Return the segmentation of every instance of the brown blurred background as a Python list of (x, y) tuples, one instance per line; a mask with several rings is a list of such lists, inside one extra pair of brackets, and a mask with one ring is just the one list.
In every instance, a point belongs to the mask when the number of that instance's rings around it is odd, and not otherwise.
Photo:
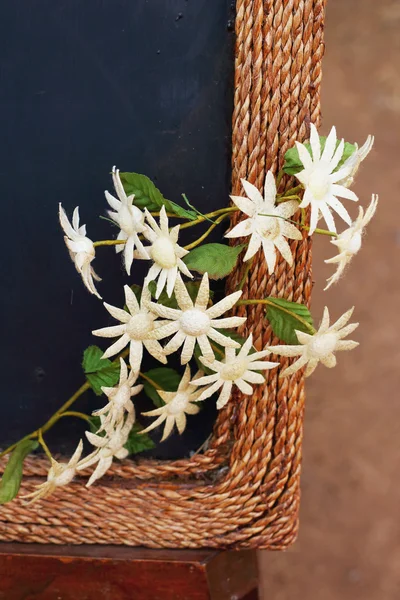
[(322, 96), (323, 134), (335, 123), (339, 137), (362, 144), (369, 133), (375, 134), (375, 146), (359, 172), (355, 189), (363, 206), (369, 204), (372, 192), (379, 193), (380, 203), (360, 252), (339, 284), (323, 293), (324, 281), (334, 270), (322, 260), (335, 254), (335, 247), (320, 237), (314, 247), (314, 279), (313, 314), (319, 319), (326, 303), (335, 319), (354, 304), (356, 320), (361, 326), (351, 337), (361, 342), (360, 347), (349, 354), (340, 354), (337, 368), (332, 371), (320, 366), (308, 383), (302, 485), (301, 527), (298, 543), (287, 553), (261, 552), (263, 596), (266, 600), (397, 600), (400, 596), (400, 385), (400, 226), (398, 218), (400, 203), (400, 0), (329, 0), (327, 9), (326, 30), (326, 52), (323, 65)]

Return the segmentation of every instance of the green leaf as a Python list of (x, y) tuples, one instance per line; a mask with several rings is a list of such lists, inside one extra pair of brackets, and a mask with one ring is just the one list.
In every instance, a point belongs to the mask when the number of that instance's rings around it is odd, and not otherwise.
[(274, 306), (268, 305), (266, 311), (266, 315), (271, 325), (274, 334), (281, 340), (288, 344), (299, 344), (295, 331), (296, 329), (309, 334), (313, 332), (313, 319), (307, 307), (303, 304), (292, 302), (279, 298), (268, 297), (268, 301), (272, 302)]
[[(182, 376), (174, 369), (167, 367), (157, 367), (144, 373), (144, 375), (153, 381), (160, 390), (167, 391), (177, 391)], [(164, 402), (153, 385), (148, 381), (144, 379), (144, 391), (148, 397), (152, 400), (156, 407), (160, 407), (164, 405)]]
[(154, 448), (155, 444), (147, 433), (143, 434), (139, 434), (144, 429), (139, 423), (135, 423), (132, 428), (127, 442), (124, 447), (129, 451), (129, 454), (136, 454), (146, 450), (150, 450)]
[(111, 387), (117, 384), (119, 380), (120, 366), (117, 362), (113, 363), (108, 359), (103, 359), (101, 358), (104, 353), (98, 346), (89, 346), (84, 352), (82, 366), (86, 376), (95, 394), (99, 396), (103, 393), (101, 389), (102, 386)]
[[(288, 150), (285, 154), (285, 161), (283, 169), (288, 175), (293, 175), (299, 172), (304, 169), (304, 167), (299, 157), (298, 151), (296, 145)], [(347, 159), (353, 154), (356, 149), (355, 145), (348, 142), (345, 142), (343, 154), (341, 159), (335, 171), (339, 169)], [(326, 141), (326, 136), (320, 136), (322, 152), (325, 147)], [(310, 143), (304, 143), (305, 146), (312, 156)], [(336, 149), (341, 141), (337, 140)]]
[[(164, 290), (157, 299), (157, 303), (161, 304), (174, 309), (179, 308), (177, 302), (174, 291), (170, 298), (168, 296), (165, 290)], [(185, 286), (192, 300), (195, 301), (197, 297), (198, 291), (200, 285), (200, 281), (189, 281), (185, 282)], [(155, 281), (150, 281), (148, 287), (152, 297), (155, 297), (156, 289), (157, 286)], [(210, 299), (212, 299), (214, 295), (213, 290), (210, 290)]]
[[(129, 435), (127, 442), (124, 447), (129, 451), (129, 454), (136, 454), (146, 450), (149, 450), (155, 447), (154, 443), (151, 439), (148, 434), (138, 434), (143, 428), (137, 421), (133, 426)], [(91, 432), (104, 438), (105, 431), (98, 433), (101, 423), (100, 417), (96, 416), (92, 416), (89, 420), (90, 428)]]
[(237, 262), (238, 256), (247, 244), (241, 244), (236, 246), (232, 246), (216, 243), (211, 243), (199, 246), (190, 251), (183, 259), (189, 270), (193, 270), (202, 273), (208, 272), (209, 277), (213, 279), (221, 279), (227, 276), (234, 268)]
[(142, 209), (146, 207), (150, 211), (159, 211), (164, 205), (167, 212), (171, 212), (177, 215), (185, 218), (189, 220), (195, 220), (197, 217), (195, 211), (189, 211), (175, 203), (166, 199), (160, 191), (150, 179), (146, 176), (141, 174), (125, 172), (120, 174), (121, 181), (127, 195), (134, 194), (134, 204)]
[(22, 474), (23, 462), (27, 455), (38, 447), (39, 443), (35, 440), (24, 440), (17, 444), (9, 459), (0, 482), (0, 504), (4, 504), (11, 501), (17, 496), (22, 480)]

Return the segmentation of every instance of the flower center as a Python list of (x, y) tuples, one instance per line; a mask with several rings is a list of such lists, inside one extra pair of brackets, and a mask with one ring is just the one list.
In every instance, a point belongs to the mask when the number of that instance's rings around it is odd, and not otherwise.
[(360, 250), (362, 242), (362, 238), (360, 233), (356, 231), (349, 241), (347, 248), (347, 252), (348, 252), (353, 255), (357, 253)]
[(189, 402), (189, 394), (181, 392), (183, 393), (178, 393), (174, 398), (168, 405), (168, 413), (171, 415), (177, 415), (183, 412), (186, 408)]
[(117, 388), (114, 394), (111, 395), (111, 400), (118, 406), (124, 406), (129, 402), (130, 398), (130, 394), (131, 390), (129, 385), (127, 384), (123, 384), (123, 385)]
[(231, 363), (225, 364), (221, 370), (221, 378), (225, 380), (232, 381), (241, 378), (247, 369), (248, 365), (248, 360), (241, 360), (237, 359)]
[(275, 218), (259, 216), (258, 219), (258, 232), (264, 239), (268, 239), (272, 240), (276, 238), (280, 233), (280, 218)]
[(93, 244), (93, 243), (89, 238), (85, 237), (80, 237), (79, 241), (75, 242), (75, 252), (78, 253), (84, 253), (93, 258), (94, 258), (95, 254), (95, 250)]
[(177, 259), (173, 242), (167, 237), (163, 236), (158, 238), (151, 247), (150, 252), (152, 258), (158, 265), (164, 269), (169, 269), (175, 267), (177, 262)]
[(338, 340), (337, 334), (331, 332), (327, 333), (318, 335), (318, 334), (314, 336), (309, 346), (309, 353), (312, 358), (316, 358), (320, 359), (326, 356), (334, 351)]
[(327, 173), (321, 168), (317, 168), (311, 173), (309, 181), (308, 186), (311, 192), (316, 200), (323, 200), (327, 194), (329, 190), (330, 184)]
[(66, 468), (58, 474), (55, 473), (53, 469), (50, 469), (48, 476), (48, 481), (53, 483), (57, 486), (62, 486), (67, 485), (71, 482), (75, 475), (75, 468), (71, 467), (67, 467), (67, 465), (65, 465)]
[(130, 321), (127, 323), (126, 330), (131, 339), (140, 340), (146, 339), (148, 335), (154, 328), (154, 317), (150, 313), (141, 311), (139, 313), (131, 317)]
[(137, 207), (129, 206), (123, 204), (120, 208), (118, 214), (118, 223), (120, 227), (126, 234), (130, 235), (138, 231), (142, 230), (141, 222), (143, 221), (143, 217), (141, 211)]
[(192, 309), (185, 311), (180, 319), (181, 328), (187, 335), (197, 336), (205, 334), (209, 331), (210, 325), (210, 319), (206, 313), (198, 309)]

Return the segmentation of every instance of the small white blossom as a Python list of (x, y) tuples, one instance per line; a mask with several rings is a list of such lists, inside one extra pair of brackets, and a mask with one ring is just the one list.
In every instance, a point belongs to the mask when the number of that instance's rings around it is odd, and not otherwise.
[(165, 425), (161, 441), (164, 441), (172, 431), (175, 424), (180, 434), (182, 434), (186, 427), (186, 414), (194, 415), (198, 413), (200, 409), (196, 404), (192, 404), (197, 400), (201, 393), (197, 388), (197, 379), (202, 375), (201, 371), (197, 373), (191, 383), (191, 374), (189, 365), (187, 365), (183, 376), (178, 387), (177, 391), (173, 392), (162, 391), (158, 390), (158, 394), (166, 404), (154, 410), (142, 413), (144, 416), (157, 416), (158, 418), (148, 427), (139, 433), (146, 433), (154, 429), (165, 422)]
[(114, 387), (101, 387), (102, 390), (109, 400), (108, 404), (101, 409), (97, 410), (92, 413), (95, 416), (105, 416), (99, 433), (104, 430), (107, 432), (118, 426), (124, 418), (126, 412), (135, 415), (135, 409), (131, 397), (140, 393), (143, 389), (143, 385), (134, 386), (138, 375), (132, 371), (128, 374), (128, 369), (124, 360), (120, 357), (120, 376), (118, 385)]
[(351, 219), (346, 209), (337, 197), (345, 198), (356, 202), (359, 197), (339, 182), (348, 177), (352, 171), (352, 166), (343, 167), (335, 171), (342, 157), (344, 148), (344, 140), (342, 140), (336, 149), (337, 140), (335, 127), (332, 128), (326, 140), (325, 147), (322, 153), (320, 141), (317, 130), (311, 123), (310, 141), (312, 153), (312, 158), (304, 144), (296, 142), (300, 160), (305, 168), (294, 176), (305, 186), (303, 199), (299, 207), (303, 208), (311, 205), (311, 214), (309, 235), (312, 235), (316, 228), (321, 214), (324, 219), (330, 231), (336, 232), (335, 223), (331, 212), (332, 208), (347, 223), (351, 226)]
[(201, 357), (200, 358), (205, 366), (216, 372), (211, 375), (207, 375), (196, 380), (196, 385), (205, 385), (209, 386), (199, 396), (198, 401), (206, 400), (222, 387), (217, 403), (217, 409), (223, 408), (227, 403), (230, 397), (233, 385), (237, 386), (242, 393), (246, 395), (250, 395), (254, 392), (251, 384), (262, 384), (265, 380), (264, 376), (257, 372), (261, 370), (272, 369), (280, 365), (276, 362), (270, 362), (261, 360), (272, 353), (268, 349), (250, 354), (249, 353), (252, 347), (252, 335), (250, 334), (237, 355), (233, 348), (226, 348), (225, 358), (221, 361), (216, 360), (210, 362)]
[(108, 212), (111, 219), (117, 223), (121, 230), (117, 237), (118, 240), (126, 240), (125, 244), (116, 245), (116, 253), (123, 252), (124, 262), (126, 271), (130, 276), (131, 267), (134, 256), (135, 247), (140, 258), (150, 259), (150, 258), (139, 237), (139, 233), (143, 232), (145, 228), (144, 221), (144, 214), (138, 207), (133, 205), (134, 194), (127, 196), (123, 187), (119, 174), (119, 170), (113, 167), (112, 172), (112, 176), (115, 190), (118, 197), (117, 199), (107, 191), (105, 191), (106, 200), (113, 210)]
[(76, 207), (73, 213), (72, 226), (60, 202), (59, 207), (59, 218), (61, 226), (65, 233), (64, 239), (71, 258), (74, 263), (77, 270), (80, 274), (85, 285), (90, 292), (100, 298), (101, 298), (94, 284), (93, 279), (97, 281), (101, 281), (101, 279), (95, 272), (91, 265), (95, 257), (95, 249), (92, 240), (86, 236), (86, 225), (79, 226), (79, 207)]
[[(94, 482), (104, 476), (112, 464), (114, 458), (123, 459), (127, 457), (130, 452), (124, 447), (127, 442), (130, 432), (135, 421), (135, 417), (133, 413), (128, 413), (125, 422), (121, 422), (113, 431), (104, 436), (100, 436), (86, 431), (87, 440), (97, 449), (80, 461), (77, 467), (78, 471), (85, 469), (97, 463), (97, 465), (85, 487), (90, 487)], [(104, 417), (100, 417), (103, 425), (103, 421)]]
[(180, 226), (178, 224), (169, 231), (169, 222), (164, 206), (161, 207), (159, 221), (159, 226), (147, 209), (145, 209), (146, 219), (150, 226), (147, 226), (144, 232), (144, 236), (150, 241), (152, 245), (146, 249), (154, 263), (151, 267), (145, 279), (145, 285), (158, 278), (155, 297), (158, 298), (166, 285), (167, 296), (171, 297), (179, 271), (191, 279), (193, 277), (182, 259), (189, 252), (177, 244)]
[(332, 244), (336, 245), (339, 250), (339, 254), (329, 259), (325, 260), (325, 263), (338, 265), (336, 272), (327, 280), (328, 284), (325, 288), (326, 291), (330, 286), (338, 281), (342, 275), (347, 265), (353, 257), (360, 250), (362, 242), (362, 236), (365, 228), (372, 218), (376, 210), (378, 202), (378, 195), (372, 195), (372, 199), (370, 204), (365, 213), (363, 207), (359, 206), (359, 215), (352, 225), (341, 233), (335, 238), (331, 240)]
[(286, 238), (301, 240), (303, 235), (293, 224), (286, 221), (299, 209), (298, 201), (288, 201), (276, 205), (276, 186), (274, 176), (269, 170), (266, 177), (264, 192), (264, 198), (256, 187), (243, 179), (241, 181), (247, 197), (230, 196), (238, 208), (249, 217), (236, 225), (225, 237), (232, 238), (251, 236), (248, 248), (244, 257), (244, 261), (251, 259), (262, 246), (269, 272), (273, 272), (276, 261), (276, 248), (291, 266), (293, 262), (293, 256)]
[(80, 441), (73, 455), (68, 463), (58, 463), (55, 459), (51, 458), (51, 467), (48, 472), (47, 481), (37, 486), (35, 491), (22, 497), (24, 499), (30, 499), (30, 502), (35, 502), (50, 495), (58, 488), (69, 484), (73, 479), (76, 473), (78, 463), (80, 459), (83, 449), (82, 441)]
[(358, 346), (358, 342), (342, 339), (358, 328), (358, 323), (346, 325), (351, 317), (354, 307), (341, 316), (333, 325), (329, 326), (329, 312), (327, 307), (325, 307), (321, 324), (317, 332), (312, 335), (295, 330), (300, 345), (276, 345), (269, 348), (273, 353), (287, 357), (292, 357), (299, 356), (300, 358), (282, 372), (281, 376), (288, 376), (293, 374), (307, 364), (305, 372), (306, 377), (313, 373), (319, 362), (332, 369), (336, 364), (336, 358), (334, 352), (346, 350), (350, 350)]
[(349, 174), (337, 183), (346, 187), (350, 187), (359, 168), (361, 163), (367, 156), (371, 150), (374, 142), (374, 136), (369, 135), (366, 140), (363, 146), (359, 149), (355, 143), (356, 149), (354, 153), (343, 163), (343, 168), (350, 168), (351, 170)]
[(221, 333), (216, 329), (237, 327), (244, 323), (247, 318), (239, 317), (217, 318), (234, 306), (242, 294), (242, 290), (229, 295), (219, 302), (208, 308), (209, 300), (209, 285), (208, 274), (204, 273), (194, 304), (180, 276), (176, 279), (175, 294), (179, 309), (175, 309), (154, 303), (150, 305), (153, 312), (161, 317), (173, 320), (157, 329), (157, 340), (175, 334), (163, 349), (167, 355), (177, 351), (183, 345), (181, 356), (181, 365), (189, 362), (193, 355), (196, 341), (197, 341), (204, 356), (210, 360), (214, 360), (214, 354), (209, 339), (225, 347), (236, 348), (240, 346), (236, 341)]
[(125, 298), (128, 311), (115, 307), (104, 302), (106, 310), (116, 319), (122, 324), (114, 326), (108, 327), (92, 331), (93, 335), (109, 338), (122, 336), (106, 350), (102, 358), (108, 358), (120, 352), (130, 343), (130, 349), (129, 360), (133, 373), (137, 374), (140, 370), (144, 346), (153, 357), (165, 364), (167, 361), (162, 347), (156, 339), (156, 330), (159, 323), (155, 323), (157, 316), (151, 312), (149, 308), (150, 302), (150, 293), (147, 286), (143, 286), (140, 305), (134, 293), (129, 286), (124, 285)]

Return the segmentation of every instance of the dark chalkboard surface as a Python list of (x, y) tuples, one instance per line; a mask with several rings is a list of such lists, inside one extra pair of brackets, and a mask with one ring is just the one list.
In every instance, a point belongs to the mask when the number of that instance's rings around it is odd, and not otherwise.
[[(111, 324), (101, 302), (87, 292), (69, 259), (58, 224), (57, 209), (60, 200), (69, 214), (79, 204), (82, 222), (87, 224), (89, 236), (98, 240), (116, 236), (111, 225), (97, 216), (105, 213), (104, 189), (111, 189), (110, 169), (115, 163), (121, 170), (141, 172), (153, 179), (167, 197), (178, 202), (183, 191), (201, 211), (226, 205), (229, 191), (233, 63), (232, 5), (228, 0), (12, 0), (0, 4), (0, 169), (2, 204), (0, 313), (2, 317), (1, 398), (0, 443), (2, 447), (41, 425), (84, 380), (79, 359), (87, 345), (104, 343), (91, 335), (91, 329)], [(205, 409), (181, 439), (177, 434), (169, 442), (158, 447), (157, 456), (179, 456), (200, 445), (209, 432), (214, 415), (214, 403), (206, 403)], [(107, 301), (118, 306), (123, 302), (122, 284), (130, 282), (112, 250), (100, 248), (96, 260), (96, 272), (106, 277), (100, 291)], [(53, 449), (69, 450), (68, 436), (75, 438), (83, 432), (81, 422), (67, 419), (48, 437)], [(89, 393), (78, 404), (84, 412), (102, 405), (102, 400)]]

